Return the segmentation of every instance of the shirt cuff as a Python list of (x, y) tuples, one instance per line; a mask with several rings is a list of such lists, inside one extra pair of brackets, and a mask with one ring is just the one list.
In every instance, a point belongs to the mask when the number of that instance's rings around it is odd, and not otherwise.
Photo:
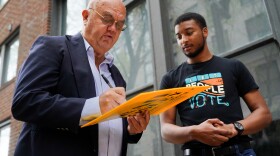
[(83, 108), (80, 121), (80, 125), (82, 125), (100, 116), (101, 114), (101, 112), (99, 104), (99, 97), (95, 97), (93, 98), (87, 99), (85, 102), (85, 104)]

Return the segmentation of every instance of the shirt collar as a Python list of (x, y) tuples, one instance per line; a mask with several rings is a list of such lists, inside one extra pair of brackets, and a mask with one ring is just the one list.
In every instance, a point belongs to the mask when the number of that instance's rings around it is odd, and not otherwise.
[[(108, 52), (106, 52), (105, 55), (105, 59), (102, 63), (108, 64), (111, 68), (112, 64), (113, 66), (114, 58), (112, 54)], [(91, 48), (91, 45), (86, 41), (84, 37), (83, 38), (84, 42), (86, 51), (90, 50), (88, 49)], [(94, 53), (94, 49), (92, 48), (93, 49), (93, 53)], [(93, 56), (94, 58), (94, 55)]]

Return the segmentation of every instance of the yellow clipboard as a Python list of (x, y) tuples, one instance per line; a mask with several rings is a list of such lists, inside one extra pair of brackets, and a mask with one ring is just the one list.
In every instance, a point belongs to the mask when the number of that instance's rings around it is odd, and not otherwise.
[(163, 112), (169, 109), (199, 93), (211, 87), (212, 86), (197, 86), (195, 87), (184, 87), (167, 89), (141, 93), (130, 99), (117, 107), (106, 113), (96, 118), (81, 126), (82, 127), (84, 127), (96, 124), (100, 122), (117, 118), (123, 117), (133, 116), (140, 112), (145, 112), (147, 109), (150, 113), (150, 115), (158, 115)]

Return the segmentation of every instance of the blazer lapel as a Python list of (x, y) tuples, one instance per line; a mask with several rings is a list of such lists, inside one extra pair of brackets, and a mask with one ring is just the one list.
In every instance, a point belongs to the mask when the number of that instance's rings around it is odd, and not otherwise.
[(126, 90), (126, 85), (125, 81), (124, 81), (122, 76), (119, 71), (114, 65), (111, 67), (110, 68), (108, 64), (108, 68), (111, 74), (113, 80), (117, 88), (118, 87), (124, 87)]
[(78, 91), (80, 97), (87, 98), (95, 97), (96, 95), (95, 89), (94, 80), (90, 66), (88, 61), (87, 54), (82, 36), (80, 33), (79, 33), (74, 36), (66, 36), (66, 43), (68, 47), (69, 52), (72, 63), (72, 65), (74, 76), (76, 80), (76, 83)]
[[(70, 57), (72, 62), (72, 66), (75, 79), (76, 79), (76, 83), (78, 91), (80, 97), (85, 98), (89, 98), (96, 97), (95, 84), (91, 69), (88, 60), (87, 52), (86, 51), (83, 38), (81, 34), (79, 33), (74, 36), (66, 36), (66, 41), (69, 51)], [(90, 135), (93, 145), (93, 150), (94, 154), (92, 155), (98, 155), (98, 124), (88, 127), (85, 128), (89, 130)]]

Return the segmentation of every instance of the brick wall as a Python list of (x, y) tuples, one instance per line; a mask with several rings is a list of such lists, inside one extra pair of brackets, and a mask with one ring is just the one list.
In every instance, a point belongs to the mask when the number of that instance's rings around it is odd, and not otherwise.
[[(18, 68), (19, 68), (27, 56), (30, 48), (35, 39), (39, 36), (37, 35), (49, 34), (50, 30), (50, 26), (51, 0), (9, 0), (5, 6), (0, 10), (0, 46), (12, 35), (19, 30), (19, 39), (20, 43), (19, 45), (18, 64)], [(0, 89), (0, 122), (4, 121), (7, 119), (11, 119), (11, 133), (9, 155), (10, 156), (14, 155), (14, 151), (17, 140), (21, 127), (22, 123), (13, 119), (10, 111), (13, 92), (14, 88), (15, 78), (9, 82), (3, 85)], [(10, 26), (12, 29), (8, 29)]]

